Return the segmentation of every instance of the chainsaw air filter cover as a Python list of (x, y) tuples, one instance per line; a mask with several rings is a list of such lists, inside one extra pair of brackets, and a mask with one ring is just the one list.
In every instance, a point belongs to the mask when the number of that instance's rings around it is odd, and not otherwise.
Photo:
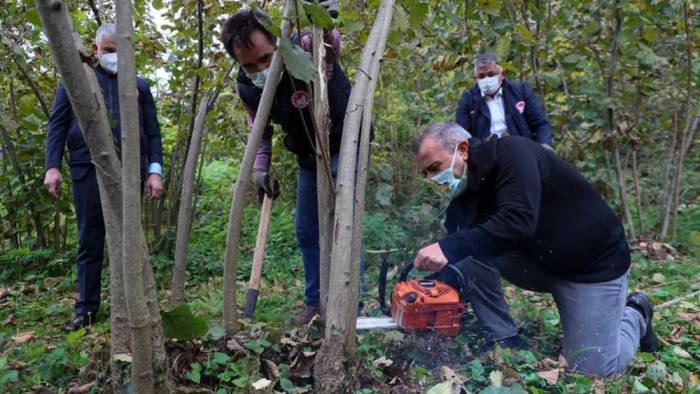
[(450, 286), (442, 282), (431, 279), (411, 279), (397, 283), (393, 291), (391, 301), (391, 315), (401, 328), (415, 330), (434, 330), (438, 335), (455, 336), (459, 333), (461, 316), (464, 310), (464, 304), (460, 302), (460, 297), (458, 292)]

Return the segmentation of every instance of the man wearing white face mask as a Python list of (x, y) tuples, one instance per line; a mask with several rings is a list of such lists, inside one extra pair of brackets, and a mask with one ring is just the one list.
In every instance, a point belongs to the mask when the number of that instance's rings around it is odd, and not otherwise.
[(459, 102), (455, 122), (478, 138), (485, 139), (493, 135), (500, 138), (504, 133), (529, 138), (549, 148), (552, 143), (551, 129), (541, 104), (529, 85), (524, 82), (514, 82), (505, 79), (505, 71), (498, 63), (498, 55), (491, 53), (484, 53), (475, 59), (474, 74), (477, 84), (463, 94)]
[(467, 297), (479, 322), (485, 330), (490, 347), (497, 343), (502, 347), (521, 348), (526, 346), (511, 316), (500, 286), (501, 277), (522, 288), (552, 294), (559, 313), (563, 335), (562, 353), (567, 358), (569, 367), (578, 372), (607, 378), (622, 372), (633, 359), (638, 348), (645, 352), (655, 352), (659, 346), (652, 325), (653, 305), (644, 293), (627, 294), (630, 265), (630, 253), (622, 224), (615, 214), (590, 183), (571, 166), (551, 151), (526, 138), (511, 136), (484, 141), (474, 138), (457, 124), (445, 123), (427, 126), (415, 140), (416, 162), (424, 176), (449, 188), (451, 201), (446, 213), (445, 225), (449, 235), (419, 250), (414, 261), (414, 268), (439, 273), (441, 279), (457, 287), (454, 269), (441, 271), (449, 264), (457, 268), (463, 278), (462, 294)]
[[(105, 231), (95, 170), (86, 144), (62, 82), (57, 91), (49, 121), (45, 157), (46, 173), (44, 183), (49, 193), (57, 199), (62, 178), (61, 170), (64, 148), (68, 146), (70, 176), (73, 186), (73, 195), (79, 235), (79, 248), (77, 256), (77, 274), (80, 294), (75, 306), (75, 317), (65, 328), (68, 332), (93, 323), (100, 305), (101, 271), (104, 251)], [(162, 191), (162, 148), (159, 124), (157, 120), (155, 103), (148, 85), (143, 79), (137, 78), (142, 178), (148, 197), (152, 199), (158, 198)], [(99, 61), (95, 73), (103, 94), (104, 101), (118, 153), (121, 141), (120, 112), (117, 78), (117, 54), (116, 25), (106, 23), (98, 29), (93, 50)]]
[[(284, 70), (276, 92), (270, 115), (271, 122), (279, 125), (284, 133), (283, 143), (287, 149), (296, 155), (298, 165), (295, 221), (297, 243), (302, 255), (305, 279), (305, 307), (293, 319), (296, 324), (307, 324), (319, 311), (320, 283), (319, 260), (319, 239), (317, 203), (315, 137), (313, 115), (311, 109), (312, 97), (305, 82), (295, 78)], [(276, 38), (257, 21), (265, 16), (255, 14), (254, 10), (242, 9), (226, 20), (222, 30), (221, 40), (230, 56), (240, 64), (237, 80), (238, 93), (249, 114), (248, 123), (251, 128), (261, 97), (263, 88), (269, 74), (272, 58), (276, 50)], [(341, 46), (340, 33), (336, 28), (324, 32), (325, 55), (330, 125), (329, 130), (330, 167), (331, 175), (335, 180), (344, 119), (352, 86), (338, 61)], [(253, 170), (253, 179), (256, 190), (261, 200), (264, 193), (272, 197), (276, 196), (268, 176), (271, 161), (273, 128), (268, 124), (257, 152)], [(324, 0), (319, 2), (334, 17), (338, 15), (338, 0)], [(300, 41), (303, 49), (308, 52), (312, 49), (310, 34), (302, 34)], [(296, 45), (298, 37), (292, 37)]]

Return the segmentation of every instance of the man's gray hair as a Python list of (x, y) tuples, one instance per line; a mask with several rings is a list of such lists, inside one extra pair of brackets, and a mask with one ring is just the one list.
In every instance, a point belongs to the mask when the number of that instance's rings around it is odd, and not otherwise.
[(102, 36), (106, 35), (115, 38), (117, 37), (117, 29), (115, 24), (103, 24), (97, 29), (95, 44), (99, 45), (101, 40)]
[(487, 66), (491, 64), (496, 64), (497, 66), (499, 60), (498, 55), (492, 52), (486, 52), (488, 53), (483, 53), (479, 55), (475, 58), (474, 64), (474, 68), (475, 74), (478, 69)]
[(472, 135), (461, 126), (455, 123), (435, 123), (424, 128), (415, 139), (414, 144), (414, 153), (417, 153), (426, 138), (431, 138), (442, 145), (446, 150), (451, 152), (455, 150), (457, 144), (464, 140), (472, 139)]

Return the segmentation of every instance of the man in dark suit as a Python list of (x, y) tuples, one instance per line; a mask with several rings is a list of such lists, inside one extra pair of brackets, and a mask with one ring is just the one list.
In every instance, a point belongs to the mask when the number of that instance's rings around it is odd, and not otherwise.
[(511, 135), (529, 138), (548, 148), (552, 145), (551, 129), (542, 106), (531, 88), (527, 83), (509, 81), (505, 79), (505, 70), (497, 64), (499, 59), (496, 54), (486, 53), (477, 57), (475, 63), (475, 77), (477, 84), (463, 94), (459, 102), (455, 122), (470, 132), (473, 136), (482, 140), (494, 135), (500, 138), (505, 132)]
[[(74, 206), (78, 223), (79, 247), (77, 258), (77, 272), (80, 294), (75, 306), (75, 318), (64, 327), (68, 332), (92, 324), (99, 309), (100, 301), (101, 275), (105, 238), (105, 230), (95, 169), (92, 163), (88, 148), (73, 111), (63, 83), (58, 88), (49, 121), (45, 157), (46, 173), (44, 183), (51, 195), (58, 198), (61, 179), (61, 167), (64, 149), (67, 144), (69, 155), (69, 166), (73, 189)], [(148, 85), (144, 80), (137, 78), (142, 177), (145, 181), (149, 199), (158, 198), (162, 191), (162, 149), (160, 132), (154, 101)], [(100, 62), (96, 69), (96, 76), (103, 93), (104, 101), (118, 153), (121, 140), (120, 113), (117, 79), (117, 56), (116, 25), (106, 24), (98, 29), (93, 50)]]

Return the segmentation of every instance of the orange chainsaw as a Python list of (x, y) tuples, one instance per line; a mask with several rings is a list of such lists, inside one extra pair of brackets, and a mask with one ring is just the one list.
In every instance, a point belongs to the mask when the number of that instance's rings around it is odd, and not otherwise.
[[(386, 279), (388, 268), (388, 262), (385, 258), (380, 271), (379, 280), (379, 302), (382, 312), (391, 317), (362, 317), (357, 320), (357, 329), (376, 329), (398, 327), (408, 330), (433, 331), (439, 335), (448, 336), (456, 336), (460, 329), (460, 322), (465, 306), (460, 300), (461, 289), (464, 289), (465, 282), (461, 271), (452, 265), (447, 265), (439, 275), (432, 275), (428, 277), (408, 279), (408, 275), (414, 265), (410, 261), (402, 270), (399, 277), (399, 282), (392, 291), (390, 309), (386, 307), (385, 299)], [(460, 288), (456, 289), (443, 281), (435, 279), (451, 273), (458, 280)]]

